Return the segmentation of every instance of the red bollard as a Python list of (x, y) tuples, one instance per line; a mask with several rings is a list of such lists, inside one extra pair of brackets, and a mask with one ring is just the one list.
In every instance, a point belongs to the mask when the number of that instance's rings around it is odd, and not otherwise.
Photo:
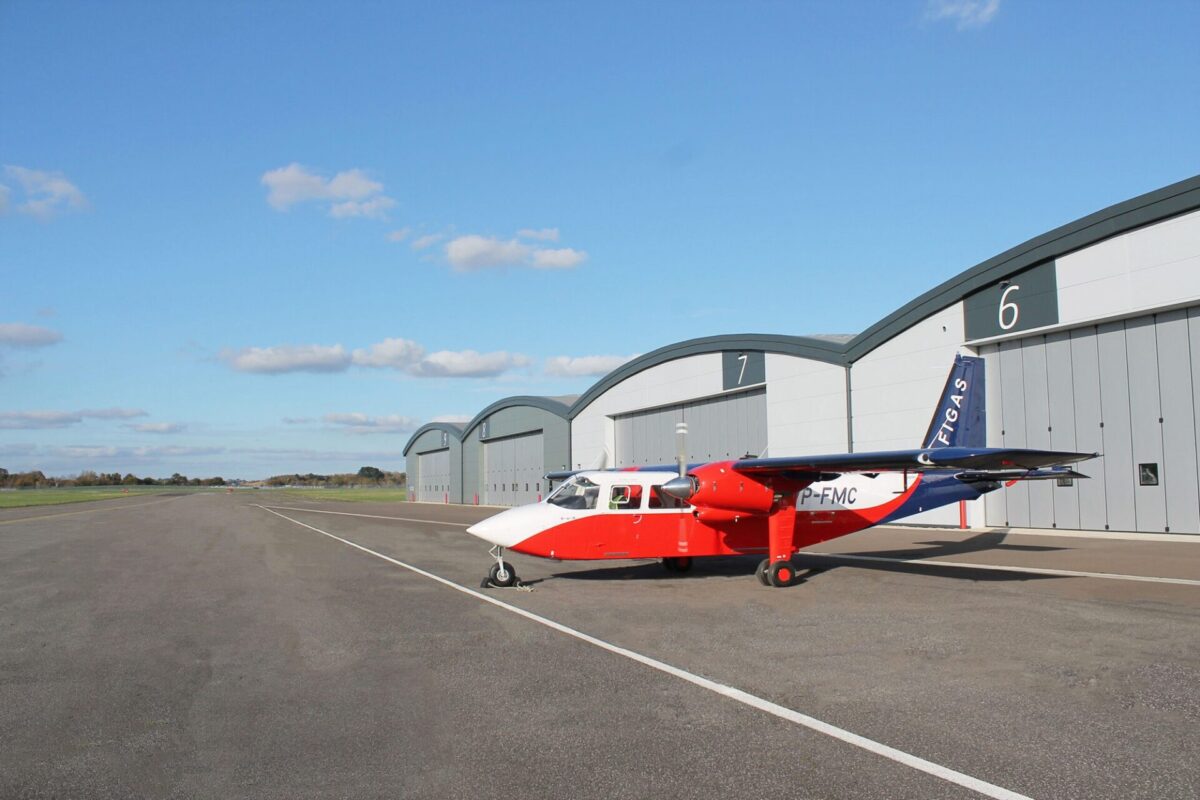
[(448, 493), (445, 493), (444, 496), (444, 504), (448, 504)]
[(959, 525), (960, 529), (967, 529), (967, 522), (966, 501), (960, 500), (959, 503), (959, 518), (960, 516)]
[(479, 504), (479, 498), (478, 493), (474, 493), (474, 505), (478, 506)]
[(537, 501), (535, 501), (539, 503), (542, 501), (542, 497), (541, 493), (538, 493), (537, 496)]

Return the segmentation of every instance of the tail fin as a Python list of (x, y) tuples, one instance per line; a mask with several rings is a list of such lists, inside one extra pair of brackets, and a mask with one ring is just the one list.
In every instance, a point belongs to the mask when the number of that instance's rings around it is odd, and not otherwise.
[(958, 355), (955, 359), (936, 410), (923, 441), (923, 448), (962, 447), (986, 447), (984, 375), (984, 362), (982, 358)]

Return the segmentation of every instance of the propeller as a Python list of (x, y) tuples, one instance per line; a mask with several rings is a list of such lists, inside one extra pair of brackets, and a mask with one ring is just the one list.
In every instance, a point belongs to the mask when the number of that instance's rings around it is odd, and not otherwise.
[(687, 422), (677, 422), (676, 427), (678, 476), (665, 483), (662, 487), (663, 492), (678, 499), (686, 501), (696, 492), (695, 480), (687, 475), (687, 454), (686, 439), (688, 431)]

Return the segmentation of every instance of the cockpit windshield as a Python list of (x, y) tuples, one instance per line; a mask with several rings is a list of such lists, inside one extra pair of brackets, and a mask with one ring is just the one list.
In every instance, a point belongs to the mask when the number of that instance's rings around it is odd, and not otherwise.
[(599, 491), (599, 485), (584, 476), (574, 476), (559, 487), (547, 498), (547, 502), (568, 509), (583, 510), (596, 508)]

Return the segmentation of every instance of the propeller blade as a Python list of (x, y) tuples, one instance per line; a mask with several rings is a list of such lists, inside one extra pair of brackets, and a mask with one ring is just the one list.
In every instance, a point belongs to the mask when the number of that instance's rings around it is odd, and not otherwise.
[(688, 429), (687, 422), (678, 422), (676, 426), (677, 450), (677, 459), (678, 473), (681, 478), (686, 477), (687, 469), (687, 453), (686, 440)]

